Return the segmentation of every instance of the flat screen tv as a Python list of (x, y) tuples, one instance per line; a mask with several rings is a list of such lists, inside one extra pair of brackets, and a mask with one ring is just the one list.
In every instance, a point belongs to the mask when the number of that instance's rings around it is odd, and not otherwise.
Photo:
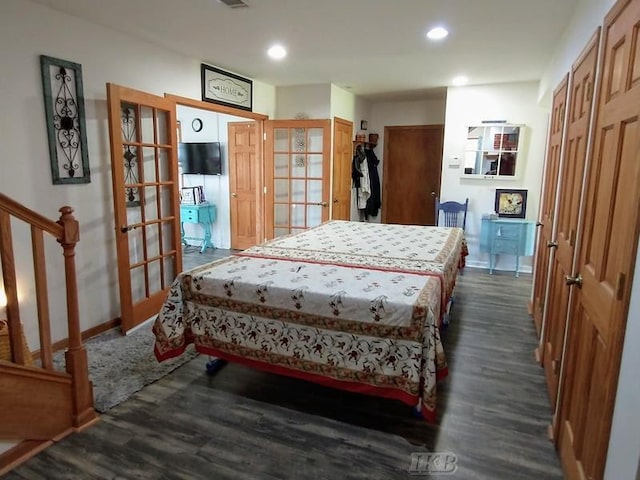
[(222, 165), (221, 148), (219, 142), (194, 142), (192, 143), (179, 143), (178, 150), (178, 161), (184, 174), (222, 175)]

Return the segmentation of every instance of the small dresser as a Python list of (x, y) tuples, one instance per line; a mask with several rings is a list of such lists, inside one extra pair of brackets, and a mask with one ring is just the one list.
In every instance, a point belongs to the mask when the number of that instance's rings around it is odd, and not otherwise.
[[(215, 248), (211, 240), (212, 236), (212, 226), (216, 218), (216, 209), (215, 205), (206, 203), (196, 205), (180, 204), (181, 235), (181, 243), (188, 246), (187, 240), (196, 240), (201, 242), (201, 247), (200, 251), (204, 252), (207, 247)], [(184, 223), (192, 223), (201, 225), (203, 233), (202, 237), (185, 237)]]
[(496, 256), (500, 254), (515, 256), (515, 276), (519, 277), (519, 260), (521, 256), (532, 256), (534, 252), (535, 230), (535, 222), (522, 219), (504, 219), (500, 218), (496, 219), (483, 218), (481, 228), (480, 251), (489, 254), (489, 267), (490, 273), (493, 273), (495, 264)]

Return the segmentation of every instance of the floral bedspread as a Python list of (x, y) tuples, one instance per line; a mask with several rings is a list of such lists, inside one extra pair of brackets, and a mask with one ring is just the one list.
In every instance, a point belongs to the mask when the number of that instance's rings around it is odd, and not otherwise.
[[(341, 388), (400, 400), (412, 405), (422, 401), (422, 413), (429, 420), (434, 420), (436, 403), (436, 379), (446, 374), (446, 363), (436, 322), (440, 315), (441, 286), (438, 272), (400, 267), (369, 268), (364, 264), (345, 265), (291, 258), (260, 257), (256, 246), (249, 256), (233, 256), (178, 275), (171, 288), (169, 295), (153, 327), (156, 336), (155, 353), (159, 361), (181, 354), (190, 342), (201, 352)], [(285, 242), (297, 242), (296, 237), (288, 237)]]
[(342, 221), (333, 220), (302, 232), (272, 240), (243, 251), (240, 255), (263, 258), (288, 258), (337, 265), (360, 266), (385, 270), (409, 272), (429, 272), (439, 277), (442, 283), (442, 312), (455, 286), (458, 269), (464, 267), (468, 251), (463, 229), (455, 228)]

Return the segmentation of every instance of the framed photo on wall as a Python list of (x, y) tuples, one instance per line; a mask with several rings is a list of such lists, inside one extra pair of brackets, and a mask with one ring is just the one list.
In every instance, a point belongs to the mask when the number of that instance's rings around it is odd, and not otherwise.
[(526, 215), (527, 190), (519, 189), (496, 189), (495, 202), (495, 212), (502, 218), (520, 218), (524, 219)]

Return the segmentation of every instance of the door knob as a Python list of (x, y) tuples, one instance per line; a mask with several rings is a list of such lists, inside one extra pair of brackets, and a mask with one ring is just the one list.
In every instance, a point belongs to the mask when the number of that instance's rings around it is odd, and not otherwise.
[(436, 196), (436, 195), (435, 191), (432, 191), (431, 194), (431, 196)]
[(577, 275), (573, 277), (569, 275), (568, 274), (565, 278), (565, 283), (570, 286), (575, 285), (579, 288), (581, 288), (583, 281), (582, 275), (578, 273)]
[(121, 232), (123, 233), (127, 233), (127, 232), (132, 230), (136, 227), (131, 226), (123, 225), (120, 228)]
[(538, 227), (544, 226), (545, 225), (541, 222), (536, 222), (535, 226)]
[(556, 248), (558, 247), (558, 243), (553, 241), (549, 241), (548, 243), (547, 241), (547, 247), (550, 248)]
[(237, 193), (233, 192), (232, 191), (231, 196), (235, 198), (237, 197)]

